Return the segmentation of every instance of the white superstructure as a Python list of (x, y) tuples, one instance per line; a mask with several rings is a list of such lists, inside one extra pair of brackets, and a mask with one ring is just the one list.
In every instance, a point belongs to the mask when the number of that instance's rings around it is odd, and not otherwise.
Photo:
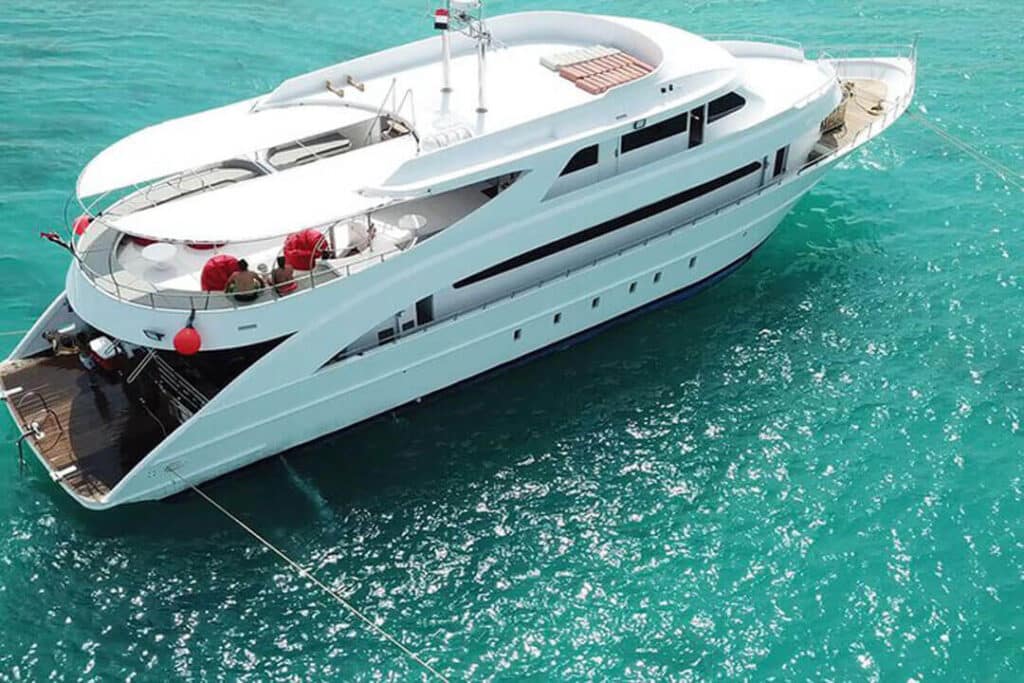
[[(69, 240), (73, 256), (63, 291), (2, 366), (3, 390), (26, 443), (75, 500), (92, 509), (162, 497), (431, 394), (667, 298), (687, 296), (733, 272), (768, 238), (791, 207), (838, 159), (882, 132), (904, 112), (914, 92), (915, 51), (896, 47), (877, 56), (838, 58), (835, 51), (810, 58), (799, 46), (763, 39), (705, 39), (667, 25), (625, 18), (550, 12), (505, 15), (484, 22), (455, 10), (450, 32), (292, 78), (266, 95), (144, 129), (109, 147), (84, 167), (76, 191), (89, 218)], [(290, 281), (241, 300), (205, 269), (210, 260), (245, 259), (253, 271), (269, 272), (282, 254), (296, 267)], [(63, 352), (101, 338), (114, 343), (114, 359)], [(182, 356), (174, 347), (183, 327), (198, 333), (199, 352)]]

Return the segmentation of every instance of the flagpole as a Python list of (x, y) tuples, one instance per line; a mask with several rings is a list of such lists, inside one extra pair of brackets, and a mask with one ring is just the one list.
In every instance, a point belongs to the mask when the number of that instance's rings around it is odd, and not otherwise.
[[(450, 20), (450, 0), (445, 0), (444, 17), (445, 24), (441, 34), (442, 46), (442, 55), (443, 83), (442, 92), (447, 93), (452, 92), (451, 81), (451, 41), (449, 24)], [(437, 25), (436, 19), (434, 24)]]

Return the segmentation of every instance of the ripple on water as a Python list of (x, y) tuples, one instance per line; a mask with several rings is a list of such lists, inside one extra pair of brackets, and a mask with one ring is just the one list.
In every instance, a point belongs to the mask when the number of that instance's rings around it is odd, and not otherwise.
[[(700, 297), (620, 326), (581, 346), (211, 484), (207, 490), (454, 679), (536, 678), (934, 680), (969, 671), (980, 680), (1019, 679), (1022, 672), (1022, 492), (1020, 270), (1022, 197), (907, 120), (865, 151), (850, 157), (787, 218), (778, 234), (736, 275)], [(78, 509), (35, 469), (18, 481), (13, 446), (6, 446), (7, 475), (0, 482), (0, 678), (189, 678), (402, 680), (415, 677), (408, 663), (194, 496), (97, 515)], [(0, 18), (0, 196), (4, 218), (5, 329), (24, 329), (62, 286), (62, 255), (17, 237), (54, 223), (83, 161), (132, 128), (252, 95), (312, 66), (428, 34), (400, 5), (337, 7), (314, 0), (277, 5), (213, 2), (200, 7), (151, 2), (105, 7), (48, 0), (9, 8)], [(919, 105), (1013, 169), (1024, 162), (1024, 119), (1011, 115), (1022, 88), (1007, 60), (1017, 42), (1010, 3), (990, 7), (870, 3), (855, 8), (747, 7), (741, 23), (729, 6), (649, 3), (635, 11), (711, 32), (765, 26), (791, 37), (824, 36), (838, 42), (888, 42), (911, 29), (924, 31)], [(607, 13), (606, 5), (588, 0), (573, 5)], [(17, 436), (7, 420), (3, 439)]]

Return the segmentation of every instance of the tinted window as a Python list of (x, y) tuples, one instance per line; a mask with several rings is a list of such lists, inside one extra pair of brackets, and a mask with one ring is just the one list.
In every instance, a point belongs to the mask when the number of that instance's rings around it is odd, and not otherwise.
[(733, 113), (742, 109), (746, 102), (743, 97), (734, 92), (731, 92), (710, 102), (708, 106), (708, 113), (707, 122), (712, 123)]
[(563, 176), (583, 169), (594, 165), (598, 163), (598, 145), (593, 145), (578, 151), (568, 162), (560, 175)]
[(648, 126), (640, 130), (624, 135), (621, 142), (621, 151), (625, 153), (654, 143), (681, 133), (687, 130), (688, 113), (685, 113)]
[(788, 151), (788, 146), (779, 149), (776, 154), (775, 157), (773, 172), (773, 177), (777, 176), (785, 172), (786, 170)]

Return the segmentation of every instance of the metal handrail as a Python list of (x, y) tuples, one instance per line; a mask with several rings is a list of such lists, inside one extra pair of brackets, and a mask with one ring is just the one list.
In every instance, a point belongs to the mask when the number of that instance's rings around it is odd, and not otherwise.
[(813, 52), (820, 51), (828, 51), (840, 56), (844, 56), (856, 52), (875, 52), (872, 56), (877, 57), (878, 51), (891, 50), (898, 50), (897, 56), (903, 56), (902, 52), (906, 52), (907, 56), (916, 53), (917, 45), (916, 39), (910, 43), (882, 43), (870, 44), (870, 43), (847, 45), (822, 45), (808, 46), (803, 49)]
[(179, 397), (191, 401), (193, 405), (187, 406), (193, 413), (198, 411), (209, 402), (208, 398), (162, 358), (158, 355), (153, 355), (153, 361), (160, 375), (170, 388), (174, 389)]
[(806, 54), (817, 54), (819, 59), (828, 58), (833, 60), (846, 57), (855, 52), (877, 52), (881, 50), (897, 50), (897, 57), (910, 56), (916, 64), (917, 47), (918, 41), (916, 37), (911, 43), (869, 43), (839, 46), (827, 45), (806, 46), (797, 41), (781, 37), (757, 34), (733, 33), (705, 34), (706, 39), (716, 42), (752, 42), (783, 46), (799, 50)]
[(406, 101), (408, 101), (411, 109), (411, 118), (407, 119), (412, 123), (414, 130), (416, 126), (416, 115), (414, 95), (412, 88), (409, 88), (397, 105), (394, 111), (400, 117), (405, 105)]
[(376, 112), (373, 122), (370, 126), (363, 142), (363, 145), (367, 145), (372, 138), (374, 126), (380, 126), (381, 118), (388, 103), (389, 96), (392, 101), (391, 111), (395, 111), (395, 102), (397, 82), (397, 78), (392, 78), (391, 82)]
[[(113, 264), (116, 245), (108, 250), (108, 272), (104, 273), (94, 269), (82, 259), (77, 259), (81, 273), (102, 292), (126, 303), (139, 305), (140, 300), (148, 301), (148, 308), (167, 310), (211, 310), (212, 302), (226, 302), (230, 306), (212, 306), (213, 310), (238, 307), (238, 303), (233, 294), (222, 292), (191, 292), (180, 290), (141, 289), (118, 281)], [(354, 269), (362, 270), (370, 264), (382, 263), (403, 250), (399, 247), (345, 263), (343, 267), (329, 266), (334, 278), (325, 282), (323, 277), (328, 272), (312, 270), (290, 281), (300, 285), (308, 281), (310, 285), (310, 290), (336, 280), (342, 280), (352, 276)], [(277, 302), (281, 297), (276, 296), (269, 299), (246, 303), (246, 308)], [(157, 305), (157, 297), (162, 301), (182, 301), (180, 306)], [(101, 278), (107, 278), (114, 284), (114, 292), (104, 285)], [(289, 298), (308, 290), (298, 289)], [(327, 244), (325, 237), (319, 245)], [(136, 295), (132, 300), (125, 295)], [(348, 219), (333, 224), (345, 223)], [(275, 290), (271, 285), (267, 290)], [(318, 275), (320, 285), (316, 284)]]
[(754, 42), (780, 45), (802, 50), (803, 46), (800, 42), (784, 38), (762, 34), (744, 33), (720, 33), (718, 34), (709, 34), (702, 36), (706, 39), (715, 42)]

